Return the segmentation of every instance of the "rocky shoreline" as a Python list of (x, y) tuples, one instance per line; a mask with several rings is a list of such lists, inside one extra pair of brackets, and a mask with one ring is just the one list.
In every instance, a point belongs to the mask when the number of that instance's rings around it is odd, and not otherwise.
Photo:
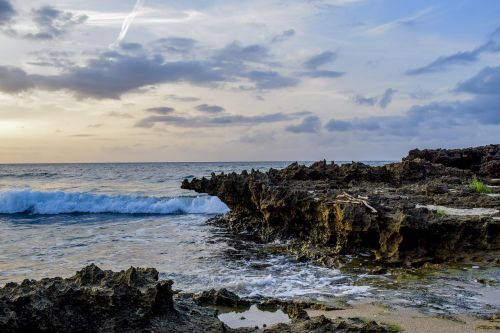
[[(214, 218), (210, 222), (238, 233), (251, 234), (254, 239), (271, 244), (270, 250), (294, 254), (299, 261), (311, 260), (328, 267), (338, 267), (346, 264), (345, 256), (360, 258), (371, 266), (371, 274), (383, 274), (390, 268), (417, 268), (470, 259), (490, 267), (499, 267), (500, 251), (500, 144), (459, 150), (413, 150), (400, 162), (377, 167), (356, 163), (339, 165), (322, 161), (305, 167), (295, 163), (282, 170), (259, 171), (214, 175), (210, 178), (184, 180), (182, 188), (217, 196), (231, 208), (228, 214)], [(338, 308), (314, 303), (273, 299), (242, 299), (228, 290), (208, 290), (195, 295), (174, 290), (174, 281), (160, 279), (157, 269), (130, 268), (120, 272), (105, 271), (91, 264), (69, 278), (47, 278), (39, 281), (25, 280), (21, 283), (9, 283), (0, 289), (0, 332), (328, 332), (399, 332), (400, 328), (353, 316), (342, 318), (326, 314)], [(231, 328), (218, 318), (221, 308), (238, 311), (253, 306), (262, 310), (283, 311), (290, 321), (269, 327)], [(309, 318), (310, 311), (319, 311), (319, 315)]]
[(275, 325), (267, 329), (255, 327), (232, 329), (219, 320), (217, 306), (235, 309), (249, 306), (251, 301), (242, 299), (227, 290), (212, 290), (198, 294), (181, 294), (172, 289), (173, 281), (159, 281), (157, 271), (152, 268), (145, 269), (132, 267), (125, 271), (117, 272), (105, 271), (94, 265), (89, 265), (69, 278), (48, 278), (38, 281), (26, 280), (19, 284), (10, 283), (0, 289), (0, 331), (5, 333), (16, 332), (179, 332), (207, 332), (211, 333), (228, 332), (240, 333), (247, 332), (374, 332), (387, 333), (398, 332), (394, 328), (371, 321), (357, 318), (344, 319), (340, 318), (331, 319), (321, 316), (310, 318), (303, 309), (310, 308), (319, 309), (311, 304), (275, 301), (271, 300), (259, 304), (260, 307), (282, 308), (291, 317), (291, 322)]
[[(252, 233), (259, 240), (270, 243), (278, 241), (287, 244), (281, 248), (303, 260), (311, 259), (325, 266), (337, 266), (342, 264), (341, 254), (369, 255), (374, 263), (412, 267), (418, 267), (429, 262), (434, 263), (471, 258), (498, 264), (500, 245), (500, 198), (496, 185), (500, 176), (500, 144), (459, 150), (413, 150), (400, 162), (377, 167), (373, 167), (360, 163), (338, 164), (322, 161), (306, 167), (295, 163), (282, 170), (271, 170), (265, 173), (259, 171), (214, 175), (210, 178), (184, 180), (182, 188), (217, 196), (232, 209), (228, 214), (215, 218), (210, 222), (238, 232)], [(479, 191), (471, 186), (472, 181), (483, 187)]]

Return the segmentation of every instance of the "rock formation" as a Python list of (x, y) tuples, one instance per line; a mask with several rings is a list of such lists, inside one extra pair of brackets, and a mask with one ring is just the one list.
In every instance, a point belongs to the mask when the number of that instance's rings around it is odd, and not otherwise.
[[(193, 302), (181, 301), (174, 307), (174, 294), (171, 288), (173, 281), (158, 281), (158, 272), (154, 269), (131, 268), (122, 272), (103, 271), (93, 264), (78, 272), (73, 277), (66, 279), (59, 278), (45, 279), (39, 281), (25, 280), (20, 284), (10, 283), (0, 290), (0, 332), (142, 332), (146, 329), (157, 332), (192, 332), (202, 327), (206, 327), (206, 332), (223, 332), (226, 328), (215, 316), (213, 311), (199, 307)], [(188, 306), (188, 311), (182, 308)], [(197, 315), (192, 315), (191, 311)]]
[[(26, 280), (20, 284), (10, 283), (0, 289), (0, 332), (5, 333), (21, 332), (25, 333), (48, 332), (52, 333), (65, 332), (103, 332), (143, 332), (174, 333), (202, 332), (215, 333), (231, 333), (258, 332), (256, 328), (231, 329), (217, 318), (217, 310), (200, 306), (198, 301), (206, 301), (213, 304), (223, 303), (228, 308), (250, 303), (225, 290), (203, 292), (197, 296), (190, 294), (175, 295), (172, 289), (173, 281), (158, 281), (158, 272), (154, 269), (131, 268), (120, 272), (104, 271), (94, 265), (89, 265), (70, 278), (47, 278), (40, 281)], [(323, 317), (319, 319), (297, 318), (289, 325), (272, 327), (268, 332), (326, 332), (376, 332), (396, 332), (385, 325), (353, 319), (342, 319), (330, 320)]]
[[(181, 187), (220, 197), (232, 210), (225, 216), (217, 218), (211, 222), (238, 231), (250, 232), (263, 241), (287, 240), (291, 245), (287, 248), (301, 257), (309, 258), (328, 266), (337, 265), (340, 254), (370, 253), (375, 261), (398, 264), (419, 265), (427, 261), (440, 261), (464, 256), (473, 252), (485, 252), (492, 253), (500, 249), (500, 224), (497, 211), (500, 207), (500, 197), (475, 192), (469, 185), (473, 177), (499, 178), (496, 166), (500, 155), (500, 144), (462, 150), (413, 151), (400, 163), (394, 163), (379, 167), (373, 167), (360, 163), (341, 164), (317, 162), (308, 167), (294, 163), (282, 170), (270, 170), (266, 173), (256, 171), (214, 175), (209, 179), (203, 178), (184, 181)], [(460, 208), (489, 208), (488, 214), (448, 214), (446, 210), (440, 210), (440, 206)]]
[(500, 178), (500, 145), (487, 145), (489, 146), (461, 149), (451, 149), (419, 150), (417, 149), (410, 151), (406, 159), (411, 160), (418, 158), (434, 163), (438, 163), (447, 166), (471, 171), (481, 176), (495, 178)]

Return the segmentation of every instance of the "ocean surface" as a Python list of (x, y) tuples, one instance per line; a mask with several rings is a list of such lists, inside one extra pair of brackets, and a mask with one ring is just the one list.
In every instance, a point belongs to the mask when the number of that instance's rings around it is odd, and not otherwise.
[[(477, 280), (500, 281), (499, 270), (477, 266), (460, 266), (422, 276), (417, 272), (406, 279), (389, 274), (375, 275), (348, 273), (296, 261), (293, 257), (273, 254), (262, 244), (252, 242), (243, 235), (235, 236), (205, 223), (208, 218), (228, 211), (227, 206), (216, 197), (200, 195), (180, 188), (182, 179), (205, 176), (215, 173), (256, 169), (283, 168), (290, 162), (243, 162), (238, 163), (184, 163), (0, 165), (0, 286), (10, 281), (21, 281), (25, 278), (39, 279), (44, 277), (69, 276), (87, 264), (94, 263), (105, 269), (121, 270), (131, 266), (154, 267), (160, 271), (160, 278), (175, 280), (174, 288), (194, 292), (208, 289), (225, 287), (243, 296), (270, 296), (284, 298), (298, 298), (330, 303), (375, 300), (420, 308), (443, 314), (466, 312), (489, 313), (498, 311), (500, 306), (500, 293), (497, 288), (482, 284)], [(381, 165), (387, 162), (366, 162), (373, 165)]]

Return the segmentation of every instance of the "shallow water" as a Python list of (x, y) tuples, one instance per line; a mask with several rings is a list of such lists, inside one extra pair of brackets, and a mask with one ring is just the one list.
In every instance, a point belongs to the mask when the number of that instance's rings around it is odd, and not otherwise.
[(218, 316), (219, 319), (231, 328), (258, 327), (258, 328), (269, 327), (279, 323), (288, 323), (292, 320), (280, 309), (276, 309), (275, 311), (265, 311), (258, 309), (256, 305), (252, 305), (248, 310), (234, 311), (223, 313)]
[(175, 280), (174, 288), (192, 292), (224, 287), (242, 296), (269, 296), (283, 298), (297, 298), (332, 303), (374, 300), (420, 308), (437, 313), (490, 313), (500, 310), (499, 270), (495, 268), (460, 266), (424, 274), (408, 271), (403, 274), (367, 275), (362, 272), (328, 269), (311, 264), (298, 262), (291, 256), (271, 254), (266, 245), (249, 241), (244, 235), (236, 237), (204, 222), (215, 213), (222, 213), (228, 208), (215, 198), (204, 196), (195, 199), (194, 193), (180, 189), (180, 182), (186, 177), (209, 176), (211, 172), (229, 172), (252, 168), (264, 170), (283, 167), (287, 162), (271, 163), (189, 163), (133, 164), (39, 165), (0, 166), (0, 213), (0, 253), (0, 285), (10, 281), (20, 281), (27, 277), (36, 279), (55, 276), (69, 276), (87, 264), (95, 263), (105, 269), (121, 270), (130, 266), (157, 267), (161, 278)]

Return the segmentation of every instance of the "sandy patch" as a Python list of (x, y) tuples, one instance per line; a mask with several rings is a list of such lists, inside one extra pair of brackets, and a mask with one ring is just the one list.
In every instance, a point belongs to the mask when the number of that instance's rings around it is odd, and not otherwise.
[(404, 332), (415, 333), (458, 333), (479, 332), (488, 333), (492, 332), (499, 333), (499, 329), (484, 329), (479, 327), (483, 326), (499, 326), (500, 323), (494, 323), (472, 317), (461, 316), (456, 320), (434, 317), (421, 313), (415, 310), (403, 309), (393, 310), (381, 305), (369, 304), (358, 304), (349, 309), (332, 311), (310, 310), (307, 311), (310, 317), (323, 315), (330, 318), (343, 317), (358, 317), (366, 319), (374, 320), (380, 323), (398, 325)]

